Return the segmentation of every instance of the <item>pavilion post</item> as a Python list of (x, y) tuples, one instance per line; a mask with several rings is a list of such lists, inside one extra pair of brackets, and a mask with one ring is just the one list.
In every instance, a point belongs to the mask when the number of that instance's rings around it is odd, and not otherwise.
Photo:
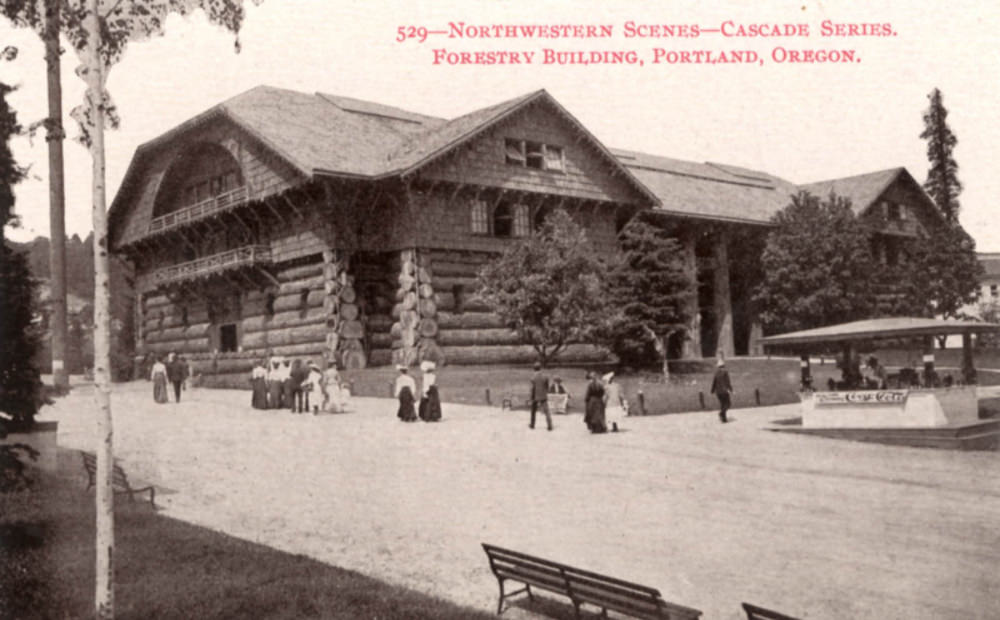
[(964, 384), (971, 385), (977, 383), (977, 373), (974, 364), (972, 341), (972, 335), (969, 333), (962, 333), (962, 373)]
[(813, 388), (810, 361), (808, 354), (802, 354), (800, 358), (801, 378), (801, 387), (802, 391), (811, 391)]
[(924, 340), (923, 365), (924, 365), (923, 382), (924, 387), (934, 387), (937, 382), (935, 368), (934, 344), (934, 340), (933, 336), (926, 336)]
[(733, 330), (729, 262), (728, 254), (729, 232), (724, 228), (720, 228), (716, 233), (713, 245), (714, 268), (713, 273), (713, 301), (715, 320), (716, 348), (722, 351), (726, 358), (735, 354)]

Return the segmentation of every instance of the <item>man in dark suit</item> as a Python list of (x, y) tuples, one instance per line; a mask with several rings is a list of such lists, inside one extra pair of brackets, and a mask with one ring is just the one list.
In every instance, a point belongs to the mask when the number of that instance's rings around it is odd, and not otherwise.
[(548, 405), (549, 380), (547, 376), (543, 374), (539, 362), (534, 365), (534, 373), (531, 379), (531, 391), (530, 395), (531, 403), (531, 414), (529, 428), (535, 428), (536, 412), (540, 409), (544, 413), (547, 423), (547, 427), (549, 431), (553, 430), (552, 420)]
[(167, 373), (169, 381), (173, 384), (175, 397), (175, 404), (180, 402), (182, 384), (188, 376), (187, 364), (178, 358), (174, 352), (170, 352), (168, 356)]
[(719, 400), (720, 406), (719, 418), (722, 423), (728, 422), (727, 416), (727, 412), (731, 405), (731, 394), (733, 390), (729, 374), (726, 368), (724, 360), (719, 359), (717, 363), (717, 370), (713, 379), (711, 389), (711, 393), (715, 394)]

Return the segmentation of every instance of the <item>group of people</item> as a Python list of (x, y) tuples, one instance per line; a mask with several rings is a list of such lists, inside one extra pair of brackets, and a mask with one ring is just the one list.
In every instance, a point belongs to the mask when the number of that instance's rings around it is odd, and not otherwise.
[[(584, 421), (588, 429), (593, 433), (618, 432), (624, 417), (628, 415), (628, 403), (615, 380), (615, 372), (609, 372), (602, 377), (594, 372), (587, 372), (588, 383), (585, 395), (585, 410)], [(538, 412), (545, 416), (548, 430), (553, 430), (553, 426), (550, 408), (550, 401), (558, 413), (565, 413), (569, 396), (559, 377), (555, 377), (551, 383), (543, 372), (540, 364), (536, 364), (530, 384), (530, 415), (529, 428), (534, 429)]]
[[(273, 356), (266, 361), (258, 359), (251, 372), (250, 380), (252, 388), (251, 406), (256, 409), (287, 409), (294, 413), (342, 412), (346, 409), (350, 391), (342, 383), (336, 367), (331, 365), (324, 371), (312, 360), (289, 359), (283, 356)], [(311, 407), (309, 397), (315, 393)]]
[(175, 352), (170, 352), (165, 359), (158, 357), (154, 359), (151, 370), (150, 378), (153, 383), (153, 394), (155, 402), (161, 404), (169, 402), (169, 393), (168, 384), (173, 386), (174, 402), (179, 403), (181, 399), (181, 393), (190, 374), (187, 362), (183, 357), (177, 356)]
[(428, 422), (439, 422), (442, 416), (440, 398), (436, 382), (436, 364), (428, 359), (420, 363), (421, 380), (420, 401), (415, 400), (418, 392), (415, 378), (409, 374), (409, 368), (405, 365), (397, 365), (399, 373), (394, 386), (394, 394), (399, 403), (397, 417), (404, 422), (412, 422), (418, 419)]

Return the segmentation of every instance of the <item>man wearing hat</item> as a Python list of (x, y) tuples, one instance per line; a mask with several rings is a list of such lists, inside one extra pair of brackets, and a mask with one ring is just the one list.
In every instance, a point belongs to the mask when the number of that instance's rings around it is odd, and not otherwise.
[(179, 403), (181, 398), (181, 390), (183, 382), (187, 379), (188, 373), (186, 363), (179, 359), (174, 351), (168, 354), (167, 371), (167, 375), (169, 380), (174, 387), (175, 403)]
[(539, 409), (544, 413), (547, 423), (547, 427), (549, 431), (553, 430), (552, 418), (548, 406), (549, 381), (547, 376), (543, 374), (541, 364), (536, 362), (534, 366), (534, 373), (531, 379), (530, 397), (531, 403), (531, 410), (529, 428), (533, 429), (535, 425), (536, 413)]
[(712, 382), (711, 393), (715, 394), (719, 400), (720, 406), (719, 418), (722, 423), (728, 422), (726, 414), (731, 405), (731, 394), (733, 390), (728, 372), (725, 365), (725, 361), (720, 358), (717, 363), (717, 369)]

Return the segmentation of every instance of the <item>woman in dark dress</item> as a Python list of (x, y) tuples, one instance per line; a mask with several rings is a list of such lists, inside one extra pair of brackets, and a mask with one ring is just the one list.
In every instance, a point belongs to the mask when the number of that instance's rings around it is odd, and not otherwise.
[(422, 396), (419, 405), (418, 416), (426, 422), (433, 422), (440, 421), (441, 417), (441, 407), (438, 389), (436, 385), (435, 363), (430, 361), (425, 361), (421, 363), (421, 370), (423, 371), (422, 384)]
[(252, 399), (251, 404), (254, 409), (267, 409), (267, 371), (262, 360), (258, 360), (255, 364), (252, 371), (250, 380), (252, 385)]
[(595, 373), (588, 372), (587, 376), (590, 381), (588, 383), (585, 398), (585, 415), (584, 420), (589, 430), (593, 433), (606, 433), (605, 413), (604, 409), (605, 405), (604, 400), (605, 391), (603, 385)]
[(400, 373), (396, 380), (394, 392), (399, 402), (399, 407), (396, 415), (404, 422), (411, 422), (416, 420), (417, 416), (414, 404), (415, 402), (416, 384), (413, 378), (408, 374), (408, 370), (406, 366), (401, 365), (396, 367)]

